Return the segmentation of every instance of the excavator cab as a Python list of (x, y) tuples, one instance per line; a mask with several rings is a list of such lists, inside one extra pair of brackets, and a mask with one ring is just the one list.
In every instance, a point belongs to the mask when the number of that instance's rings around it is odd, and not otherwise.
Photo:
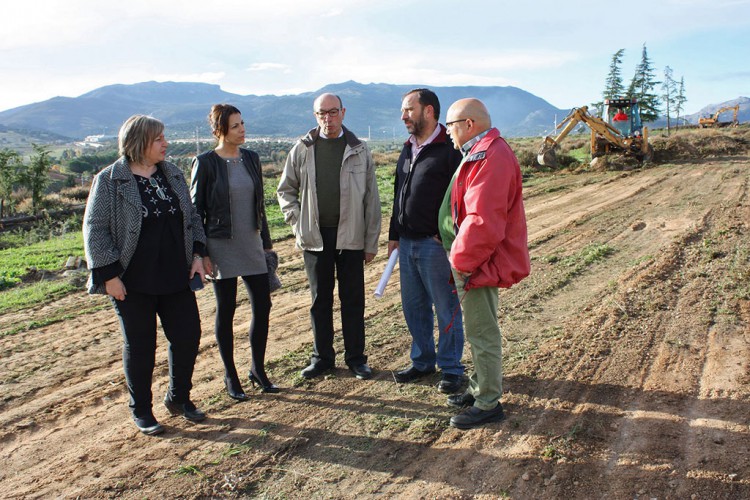
[[(639, 107), (636, 99), (632, 98), (614, 98), (604, 100), (604, 110), (602, 118), (610, 125), (620, 132), (623, 137), (636, 136), (642, 134), (642, 125)], [(621, 112), (627, 116), (626, 120), (621, 119)]]

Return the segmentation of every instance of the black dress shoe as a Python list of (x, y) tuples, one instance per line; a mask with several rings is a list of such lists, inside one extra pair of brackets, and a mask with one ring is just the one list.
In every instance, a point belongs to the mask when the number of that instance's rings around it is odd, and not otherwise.
[(250, 371), (248, 374), (249, 380), (255, 389), (257, 383), (258, 388), (260, 388), (261, 392), (268, 393), (278, 393), (281, 391), (276, 385), (272, 384), (264, 375), (265, 381), (261, 380), (261, 377), (257, 375)]
[(439, 382), (438, 387), (439, 391), (446, 394), (452, 394), (458, 392), (463, 384), (463, 378), (461, 375), (451, 374), (443, 374), (442, 380)]
[(238, 379), (230, 377), (225, 376), (224, 380), (226, 389), (228, 394), (231, 398), (241, 402), (249, 400), (249, 398), (244, 392), (242, 388)]
[(193, 403), (189, 401), (185, 403), (177, 403), (173, 402), (166, 396), (163, 403), (171, 415), (181, 415), (187, 420), (194, 422), (200, 422), (206, 419), (206, 414), (202, 411), (196, 408), (196, 407)]
[(302, 370), (301, 369), (300, 375), (304, 378), (309, 380), (319, 376), (324, 373), (330, 370), (330, 367), (324, 367), (313, 364), (311, 364)]
[(505, 418), (502, 406), (499, 402), (496, 407), (490, 410), (483, 410), (475, 406), (469, 408), (454, 416), (450, 420), (450, 425), (459, 429), (471, 429), (488, 423), (500, 421)]
[(363, 363), (359, 365), (350, 366), (350, 370), (354, 373), (357, 379), (364, 380), (372, 378), (373, 374), (372, 370), (368, 365)]
[(140, 432), (147, 435), (156, 435), (160, 434), (164, 432), (164, 427), (159, 424), (156, 420), (153, 415), (149, 415), (144, 417), (135, 417), (133, 418), (136, 425)]
[(467, 391), (465, 393), (448, 396), (447, 400), (448, 404), (458, 408), (462, 408), (466, 407), (473, 406), (475, 399), (473, 395)]
[(436, 373), (434, 368), (423, 371), (411, 366), (410, 368), (403, 370), (395, 372), (394, 376), (397, 382), (402, 383), (412, 382), (413, 381), (431, 374)]

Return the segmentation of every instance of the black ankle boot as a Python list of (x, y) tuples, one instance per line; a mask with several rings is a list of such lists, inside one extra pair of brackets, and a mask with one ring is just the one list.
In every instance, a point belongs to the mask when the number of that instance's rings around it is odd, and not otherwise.
[(250, 381), (254, 388), (258, 386), (262, 392), (267, 393), (279, 393), (280, 389), (276, 385), (272, 384), (264, 374), (261, 376), (257, 375), (251, 370), (248, 375)]
[(233, 377), (225, 376), (224, 381), (227, 392), (230, 397), (238, 401), (246, 401), (250, 398), (245, 394), (237, 377)]

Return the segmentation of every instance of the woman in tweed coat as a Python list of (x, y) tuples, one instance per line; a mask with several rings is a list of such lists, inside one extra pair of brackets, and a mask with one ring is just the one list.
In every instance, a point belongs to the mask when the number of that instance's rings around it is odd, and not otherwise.
[(169, 345), (170, 387), (163, 402), (171, 414), (179, 414), (191, 421), (202, 421), (206, 416), (190, 401), (191, 379), (201, 336), (200, 318), (194, 294), (188, 280), (197, 274), (202, 282), (205, 273), (201, 259), (205, 248), (205, 237), (201, 222), (192, 204), (185, 177), (175, 165), (164, 161), (168, 144), (164, 136), (164, 125), (153, 117), (135, 114), (124, 123), (119, 132), (119, 159), (96, 175), (92, 183), (84, 218), (83, 230), (85, 250), (91, 273), (88, 285), (89, 293), (108, 294), (119, 319), (123, 338), (123, 360), (132, 416), (139, 430), (148, 435), (160, 434), (164, 429), (153, 416), (151, 387), (156, 347), (156, 318), (158, 314)]

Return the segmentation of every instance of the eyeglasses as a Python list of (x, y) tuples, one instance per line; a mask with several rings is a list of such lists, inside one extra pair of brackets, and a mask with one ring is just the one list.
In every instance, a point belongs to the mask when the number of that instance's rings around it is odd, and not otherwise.
[(151, 187), (155, 188), (156, 192), (160, 199), (165, 200), (167, 200), (167, 196), (164, 190), (153, 177), (152, 177), (148, 179)]
[(460, 119), (448, 122), (447, 121), (445, 125), (447, 129), (453, 126), (454, 124), (470, 120), (470, 118), (463, 118), (465, 119)]
[(340, 108), (331, 108), (333, 109), (316, 111), (314, 112), (317, 117), (322, 119), (323, 118), (327, 115), (331, 117), (335, 117), (338, 116), (339, 112), (341, 111)]

